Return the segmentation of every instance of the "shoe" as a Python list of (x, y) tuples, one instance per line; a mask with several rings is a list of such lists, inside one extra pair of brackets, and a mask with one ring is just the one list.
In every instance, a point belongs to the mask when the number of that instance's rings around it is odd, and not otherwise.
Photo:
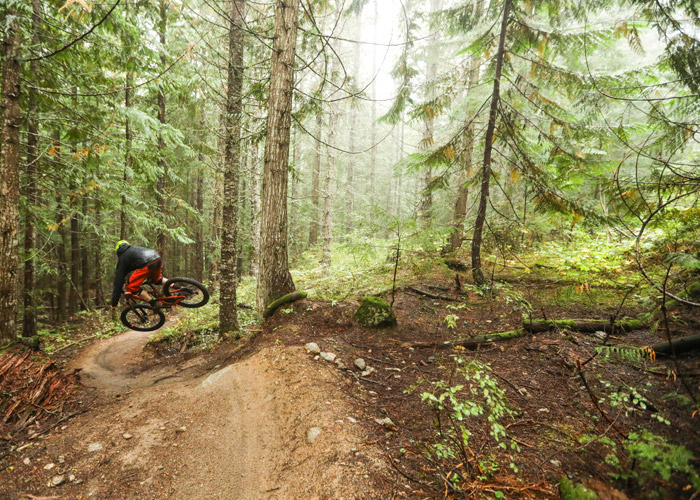
[(157, 311), (161, 309), (162, 308), (162, 304), (156, 299), (151, 299), (153, 300), (149, 301), (149, 304), (154, 311)]

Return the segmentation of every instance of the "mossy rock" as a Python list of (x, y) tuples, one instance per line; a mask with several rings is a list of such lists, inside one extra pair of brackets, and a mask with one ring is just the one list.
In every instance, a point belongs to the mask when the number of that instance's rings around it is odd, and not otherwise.
[(360, 306), (353, 317), (360, 325), (370, 328), (378, 328), (394, 326), (397, 324), (396, 316), (390, 304), (381, 298), (368, 296), (364, 298)]
[(563, 500), (600, 500), (598, 495), (581, 484), (575, 484), (566, 477), (561, 478), (559, 485), (561, 496)]

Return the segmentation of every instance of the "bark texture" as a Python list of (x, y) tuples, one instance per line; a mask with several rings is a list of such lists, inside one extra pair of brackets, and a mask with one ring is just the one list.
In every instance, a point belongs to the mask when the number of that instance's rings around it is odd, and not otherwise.
[(312, 176), (312, 215), (309, 232), (309, 246), (315, 245), (318, 240), (320, 224), (320, 186), (321, 164), (321, 156), (322, 144), (321, 140), (323, 132), (323, 118), (322, 111), (319, 109), (316, 114), (316, 146)]
[(68, 312), (69, 316), (77, 313), (80, 299), (79, 287), (80, 283), (80, 268), (81, 262), (80, 235), (78, 215), (78, 203), (77, 196), (78, 188), (75, 183), (71, 183), (70, 186), (70, 246), (70, 282), (68, 304)]
[(488, 124), (485, 139), (480, 198), (473, 236), (471, 251), (473, 280), (476, 286), (481, 287), (486, 284), (481, 263), (481, 251), (482, 239), (489, 197), (491, 170), (491, 158), (500, 97), (500, 84), (505, 48), (505, 43), (511, 4), (511, 0), (505, 0), (498, 50), (496, 57), (496, 65)]
[[(19, 138), (21, 122), (20, 99), (20, 65), (18, 59), (19, 48), (21, 41), (21, 34), (17, 18), (6, 29), (3, 43), (2, 86), (1, 104), (2, 108), (1, 121), (2, 142), (0, 164), (0, 345), (10, 342), (16, 338), (16, 321), (18, 298), (18, 276), (19, 194)], [(15, 13), (13, 8), (8, 14), (8, 18)]]
[(233, 0), (231, 4), (229, 38), (228, 86), (226, 99), (224, 192), (223, 201), (223, 220), (221, 250), (221, 282), (220, 333), (237, 332), (239, 328), (237, 317), (237, 293), (239, 253), (237, 244), (238, 230), (238, 204), (241, 164), (240, 139), (242, 111), (243, 53), (243, 25), (245, 4), (245, 0)]
[[(322, 254), (322, 265), (327, 268), (330, 268), (332, 263), (331, 255), (333, 236), (332, 228), (334, 193), (335, 157), (331, 147), (327, 147), (327, 165), (324, 183), (323, 237)], [(330, 110), (329, 122), (328, 145), (333, 146), (335, 139), (335, 129), (337, 125), (338, 115), (334, 108)]]
[[(166, 204), (167, 172), (167, 164), (165, 160), (165, 153), (166, 145), (161, 133), (158, 134), (158, 146), (159, 154), (157, 163), (160, 171), (160, 175), (156, 187), (156, 191), (158, 211), (161, 218), (161, 224), (165, 226)], [(167, 19), (167, 10), (169, 3), (165, 0), (160, 1), (159, 39), (161, 46), (161, 67), (165, 69), (165, 58)], [(159, 85), (157, 98), (158, 112), (158, 119), (162, 126), (166, 123), (166, 108), (164, 91), (162, 81)], [(156, 239), (156, 249), (161, 256), (165, 256), (166, 239), (166, 235), (162, 227)]]
[(259, 148), (257, 142), (250, 145), (252, 158), (250, 190), (251, 190), (251, 275), (257, 279), (259, 272), (260, 248), (260, 209), (261, 205), (260, 186), (260, 167)]
[[(62, 195), (61, 194), (64, 190), (64, 185), (57, 179), (54, 186), (56, 197), (56, 210), (55, 219), (58, 236), (58, 241), (55, 247), (58, 272), (56, 278), (56, 293), (57, 299), (56, 303), (55, 316), (57, 320), (62, 321), (66, 319), (67, 314), (67, 279), (68, 267), (66, 264), (66, 249), (68, 246), (68, 236), (65, 224), (66, 220)], [(60, 132), (57, 128), (53, 134), (54, 168), (60, 169)]]
[[(204, 212), (203, 194), (204, 174), (202, 166), (197, 170), (196, 177), (195, 207), (201, 219), (197, 223), (197, 229), (193, 270), (195, 279), (202, 282), (204, 274), (204, 223), (206, 216)], [(203, 157), (200, 152), (199, 159), (200, 166), (203, 164)]]
[[(130, 122), (129, 112), (132, 105), (131, 100), (132, 95), (133, 77), (132, 73), (128, 67), (125, 78), (125, 105), (126, 111), (125, 124), (125, 136), (124, 169), (123, 177), (124, 185), (124, 192), (122, 193), (120, 211), (120, 240), (127, 240), (130, 230), (127, 210), (128, 204), (126, 194), (126, 190), (130, 180), (130, 173), (132, 169), (132, 145), (133, 135)], [(129, 0), (125, 0), (125, 11), (128, 18), (129, 15)], [(128, 41), (125, 46), (130, 47)], [(126, 64), (130, 65), (130, 61)]]
[[(354, 227), (353, 215), (355, 202), (354, 201), (354, 182), (356, 155), (351, 153), (347, 158), (347, 163), (345, 195), (344, 233), (348, 238)], [(357, 106), (353, 99), (348, 100), (350, 108), (349, 112), (348, 147), (349, 151), (354, 152), (356, 147), (355, 136), (357, 132)], [(357, 81), (360, 69), (360, 53), (359, 44), (356, 44), (353, 50), (353, 66), (351, 76)], [(361, 20), (359, 16), (355, 20), (355, 25), (354, 40), (361, 40)]]
[[(95, 289), (95, 308), (107, 307), (104, 295), (102, 275), (103, 277), (103, 268), (102, 249), (104, 241), (98, 236), (94, 248), (94, 269), (95, 277), (94, 281)], [(96, 227), (102, 227), (102, 203), (98, 194), (95, 200), (95, 223)]]
[[(36, 247), (37, 234), (33, 210), (39, 203), (37, 186), (38, 176), (38, 104), (36, 89), (30, 88), (28, 95), (27, 135), (27, 161), (26, 170), (27, 182), (26, 195), (27, 205), (24, 222), (25, 226), (24, 237), (24, 252), (25, 256), (24, 267), (23, 311), (22, 330), (22, 337), (31, 337), (36, 335), (37, 331), (35, 290), (36, 286), (36, 278), (34, 254)], [(40, 43), (39, 33), (41, 22), (41, 0), (32, 0), (32, 45), (37, 48)], [(39, 60), (32, 60), (29, 65), (31, 74), (38, 77), (39, 71)]]
[[(370, 176), (369, 180), (370, 220), (370, 228), (374, 228), (376, 209), (376, 156), (377, 134), (377, 111), (376, 88), (376, 82), (374, 82), (372, 88), (371, 127)], [(378, 0), (373, 0), (374, 18), (374, 43), (377, 44), (378, 14)], [(377, 75), (377, 68), (376, 45), (372, 45), (372, 75)]]
[(267, 132), (264, 159), (261, 228), (261, 256), (257, 303), (258, 310), (262, 312), (268, 304), (283, 295), (293, 292), (295, 288), (288, 265), (287, 220), (287, 189), (289, 148), (297, 26), (299, 4), (297, 0), (276, 0), (275, 29), (272, 56), (270, 94), (268, 105)]

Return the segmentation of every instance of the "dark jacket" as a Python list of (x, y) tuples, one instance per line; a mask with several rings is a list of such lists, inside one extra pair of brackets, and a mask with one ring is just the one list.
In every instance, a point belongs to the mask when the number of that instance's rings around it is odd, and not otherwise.
[(126, 276), (136, 270), (144, 267), (155, 260), (160, 258), (159, 253), (152, 249), (126, 244), (122, 244), (117, 251), (118, 259), (115, 275), (113, 292), (111, 302), (112, 307), (116, 306), (122, 293)]

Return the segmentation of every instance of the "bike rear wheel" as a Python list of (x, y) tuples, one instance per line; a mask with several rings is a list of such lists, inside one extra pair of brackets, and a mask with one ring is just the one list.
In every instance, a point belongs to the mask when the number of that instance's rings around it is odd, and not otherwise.
[(175, 277), (167, 280), (163, 287), (163, 294), (167, 296), (181, 296), (185, 297), (176, 304), (188, 308), (196, 308), (201, 307), (208, 303), (210, 296), (208, 291), (203, 284), (193, 279), (184, 277)]
[(153, 331), (162, 327), (166, 320), (164, 312), (161, 309), (155, 310), (149, 305), (143, 304), (137, 304), (135, 305), (126, 307), (121, 314), (121, 321), (126, 327), (136, 331)]

